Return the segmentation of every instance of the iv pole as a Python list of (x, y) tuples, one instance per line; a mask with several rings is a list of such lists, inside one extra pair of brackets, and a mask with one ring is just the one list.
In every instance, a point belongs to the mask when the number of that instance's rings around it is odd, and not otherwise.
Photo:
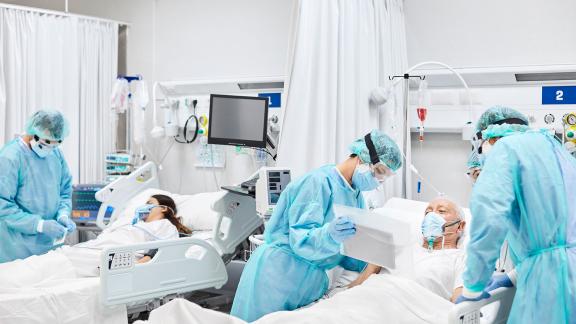
[(392, 80), (396, 79), (389, 88), (393, 88), (400, 82), (400, 78), (403, 79), (404, 87), (403, 91), (404, 99), (403, 110), (404, 108), (404, 128), (405, 130), (403, 138), (404, 142), (403, 147), (404, 158), (407, 160), (403, 169), (402, 180), (403, 178), (402, 187), (402, 198), (408, 199), (407, 181), (408, 177), (408, 172), (412, 169), (411, 158), (408, 160), (408, 141), (410, 140), (409, 115), (408, 111), (409, 107), (409, 86), (410, 78), (419, 78), (420, 80), (424, 80), (426, 76), (418, 75), (410, 75), (411, 72), (425, 65), (437, 65), (449, 70), (456, 75), (466, 90), (468, 98), (469, 120), (468, 125), (472, 124), (472, 106), (471, 93), (468, 85), (460, 73), (448, 65), (437, 61), (425, 61), (417, 64), (411, 67), (402, 75), (389, 76), (389, 80), (394, 81)]

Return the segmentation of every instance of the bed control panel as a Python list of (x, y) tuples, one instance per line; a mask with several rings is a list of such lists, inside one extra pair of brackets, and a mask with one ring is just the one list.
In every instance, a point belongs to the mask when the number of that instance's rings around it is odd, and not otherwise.
[(115, 270), (132, 268), (134, 265), (134, 256), (132, 252), (116, 252), (112, 253), (109, 253), (108, 258), (108, 270)]

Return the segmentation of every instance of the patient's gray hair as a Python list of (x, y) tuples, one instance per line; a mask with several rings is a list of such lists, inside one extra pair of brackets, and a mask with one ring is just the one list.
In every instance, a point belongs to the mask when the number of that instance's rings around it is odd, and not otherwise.
[(463, 221), (465, 220), (465, 215), (464, 211), (460, 206), (459, 204), (458, 204), (453, 200), (447, 196), (439, 196), (433, 199), (434, 200), (444, 200), (449, 202), (454, 206), (457, 213), (458, 219), (458, 220)]

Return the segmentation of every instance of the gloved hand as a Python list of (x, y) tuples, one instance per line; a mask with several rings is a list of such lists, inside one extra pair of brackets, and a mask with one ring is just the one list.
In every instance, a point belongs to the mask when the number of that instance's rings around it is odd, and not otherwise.
[(490, 294), (487, 293), (485, 289), (480, 296), (474, 298), (470, 298), (466, 297), (463, 295), (461, 295), (456, 299), (455, 304), (458, 304), (462, 302), (469, 301), (478, 301), (490, 297)]
[(69, 233), (73, 232), (76, 228), (76, 224), (72, 221), (68, 215), (63, 214), (58, 217), (57, 222), (59, 223), (66, 228), (67, 232)]
[(350, 217), (346, 216), (341, 216), (331, 222), (328, 226), (328, 230), (329, 234), (335, 242), (341, 243), (352, 236), (355, 235), (356, 231), (355, 225), (353, 221)]
[(66, 232), (66, 228), (56, 221), (52, 220), (45, 220), (42, 225), (42, 228), (40, 232), (43, 233), (48, 236), (52, 239), (57, 240), (55, 239), (60, 239), (64, 236)]
[(485, 291), (489, 292), (501, 287), (512, 287), (514, 286), (508, 274), (503, 274), (505, 275), (493, 276), (491, 279)]

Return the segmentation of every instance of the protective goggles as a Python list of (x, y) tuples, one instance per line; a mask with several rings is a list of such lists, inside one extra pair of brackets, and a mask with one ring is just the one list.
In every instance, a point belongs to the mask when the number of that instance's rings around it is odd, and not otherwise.
[(377, 180), (383, 181), (395, 173), (389, 168), (382, 162), (381, 162), (379, 157), (376, 151), (376, 149), (371, 139), (370, 133), (364, 136), (364, 140), (369, 152), (371, 162), (370, 166), (372, 173)]
[(53, 140), (43, 139), (36, 135), (34, 135), (34, 140), (39, 143), (48, 147), (55, 147), (59, 146), (62, 142), (62, 140), (58, 140), (58, 141)]
[[(520, 125), (526, 125), (527, 127), (527, 123), (523, 120), (518, 118), (508, 118), (492, 123), (491, 125), (513, 124)], [(481, 131), (480, 131), (476, 133), (474, 139), (473, 137), (473, 142), (475, 142), (475, 144), (473, 144), (473, 150), (477, 150), (478, 154), (482, 154), (482, 145), (484, 142)]]

